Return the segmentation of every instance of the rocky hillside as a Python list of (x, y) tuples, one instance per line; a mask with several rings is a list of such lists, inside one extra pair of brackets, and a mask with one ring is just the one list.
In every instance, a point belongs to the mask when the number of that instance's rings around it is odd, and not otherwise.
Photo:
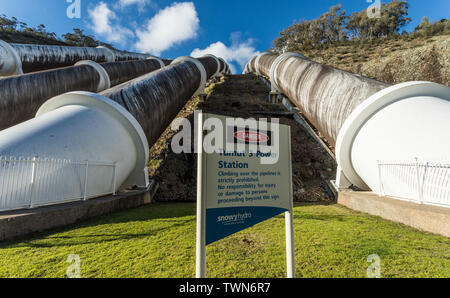
[(403, 39), (404, 38), (392, 39), (381, 39), (370, 42), (356, 42), (345, 45), (329, 47), (328, 49), (316, 49), (307, 51), (302, 53), (312, 60), (389, 83), (394, 84), (407, 81), (418, 80), (432, 81), (450, 86), (450, 35), (444, 35), (425, 38)]

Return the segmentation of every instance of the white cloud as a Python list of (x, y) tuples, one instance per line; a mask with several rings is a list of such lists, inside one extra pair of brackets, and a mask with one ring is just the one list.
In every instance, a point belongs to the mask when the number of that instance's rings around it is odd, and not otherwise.
[(236, 66), (232, 63), (235, 62), (243, 69), (249, 60), (254, 56), (259, 54), (260, 52), (255, 50), (253, 45), (254, 39), (249, 39), (245, 41), (241, 42), (236, 38), (237, 34), (233, 33), (231, 37), (232, 41), (232, 45), (228, 47), (221, 41), (214, 43), (204, 49), (195, 49), (191, 54), (192, 57), (200, 57), (207, 54), (212, 54), (216, 56), (224, 59), (229, 65), (232, 72), (236, 74)]
[(147, 0), (119, 0), (119, 4), (122, 6), (127, 6), (136, 4), (139, 5), (145, 5), (149, 3), (151, 1)]
[(150, 53), (159, 56), (164, 51), (182, 42), (196, 37), (199, 26), (199, 20), (197, 12), (193, 3), (191, 2), (184, 2), (182, 3), (175, 3), (159, 11), (153, 18), (149, 20), (144, 30), (137, 30), (136, 33), (138, 40), (135, 45), (137, 50)]
[(127, 38), (134, 36), (132, 31), (119, 25), (117, 15), (110, 9), (106, 3), (102, 1), (96, 6), (92, 9), (88, 9), (88, 13), (91, 19), (92, 23), (90, 26), (93, 31), (97, 34), (102, 36), (109, 42), (115, 42), (123, 45)]
[(138, 11), (141, 13), (145, 11), (145, 7), (150, 4), (155, 4), (150, 0), (118, 0), (118, 1), (114, 7), (117, 9), (117, 8), (122, 9), (130, 6), (135, 5), (138, 7)]

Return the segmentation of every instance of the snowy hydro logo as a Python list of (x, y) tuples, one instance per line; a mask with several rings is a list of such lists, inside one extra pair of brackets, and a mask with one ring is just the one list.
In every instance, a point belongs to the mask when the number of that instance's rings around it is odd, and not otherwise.
[(245, 219), (249, 219), (252, 218), (252, 214), (250, 213), (239, 213), (232, 215), (218, 216), (217, 221), (217, 222), (227, 224), (231, 224), (244, 221)]

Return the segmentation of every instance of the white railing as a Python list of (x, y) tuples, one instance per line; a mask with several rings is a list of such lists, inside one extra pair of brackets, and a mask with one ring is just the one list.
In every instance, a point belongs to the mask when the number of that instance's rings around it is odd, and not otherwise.
[(115, 195), (116, 187), (116, 172), (117, 168), (116, 163), (86, 161), (82, 162), (77, 162), (61, 159), (13, 157), (0, 157), (0, 211), (12, 210), (30, 208), (63, 203), (67, 202), (85, 200), (92, 198), (111, 194)]
[(426, 162), (422, 162), (417, 159), (412, 162), (378, 162), (380, 188), (378, 191), (381, 196), (389, 196), (404, 200), (411, 201), (420, 204), (424, 204), (450, 207), (450, 164)]

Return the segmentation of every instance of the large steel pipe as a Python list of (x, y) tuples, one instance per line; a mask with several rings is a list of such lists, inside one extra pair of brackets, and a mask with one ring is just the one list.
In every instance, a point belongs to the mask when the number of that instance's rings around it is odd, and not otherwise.
[[(277, 56), (270, 54), (264, 54), (257, 57), (253, 63), (256, 72), (270, 79), (272, 70), (273, 71), (271, 83), (280, 89), (302, 112), (325, 137), (331, 145), (335, 145), (339, 131), (344, 122), (353, 110), (362, 102), (370, 96), (382, 89), (387, 88), (387, 84), (324, 65), (296, 56), (292, 56), (277, 60)], [(278, 62), (275, 68), (274, 62)], [(248, 69), (252, 69), (252, 63)]]
[(274, 62), (277, 58), (278, 56), (268, 52), (264, 52), (254, 57), (255, 58), (250, 61), (250, 66), (252, 70), (253, 73), (254, 71), (257, 75), (261, 75), (269, 78), (270, 77), (270, 73), (271, 67)]
[[(86, 195), (87, 190), (89, 194), (98, 195), (112, 193), (112, 170), (94, 167), (94, 163), (100, 162), (116, 164), (114, 176), (116, 189), (122, 185), (126, 187), (135, 185), (145, 187), (148, 183), (148, 173), (145, 169), (149, 154), (147, 141), (141, 127), (131, 115), (121, 106), (111, 100), (93, 93), (81, 92), (75, 92), (56, 97), (46, 102), (39, 110), (35, 118), (0, 132), (0, 156), (5, 157), (13, 156), (27, 158), (35, 157), (42, 159), (48, 158), (81, 162), (87, 161), (91, 162), (93, 166), (80, 169), (70, 164), (61, 164), (57, 166), (50, 164), (37, 164), (39, 176), (32, 178), (17, 170), (20, 164), (12, 163), (7, 165), (3, 164), (1, 173), (4, 181), (15, 181), (14, 185), (2, 183), (0, 191), (0, 206), (1, 210), (22, 208), (27, 205), (27, 197), (17, 196), (22, 190), (34, 188), (33, 196), (40, 199), (31, 203), (34, 205), (53, 204), (69, 199), (62, 196), (47, 202), (45, 198), (54, 197), (54, 188), (42, 187), (49, 182), (47, 176), (52, 178), (52, 184), (60, 190), (69, 190), (80, 189), (78, 200), (82, 198), (82, 194)], [(83, 190), (86, 180), (89, 188)], [(11, 197), (16, 199), (11, 202)]]
[[(148, 185), (148, 173), (146, 167), (149, 155), (149, 148), (167, 127), (186, 102), (190, 98), (204, 88), (204, 79), (209, 79), (201, 62), (189, 57), (183, 57), (174, 61), (172, 65), (109, 89), (99, 94), (80, 91), (67, 93), (54, 97), (41, 106), (35, 118), (0, 132), (0, 156), (16, 156), (67, 159), (77, 161), (102, 161), (116, 164), (117, 172), (117, 187), (139, 186), (144, 187)], [(111, 177), (98, 175), (91, 178), (91, 193), (101, 194), (111, 190)], [(76, 188), (81, 181), (61, 178), (57, 183), (60, 188)], [(29, 187), (35, 182), (27, 181), (15, 185), (20, 188)], [(9, 188), (7, 193), (17, 193), (19, 189)], [(20, 180), (20, 177), (9, 177), (8, 179)], [(0, 195), (0, 204), (6, 199)], [(39, 197), (45, 197), (46, 193), (40, 193)], [(47, 173), (54, 178), (56, 173)], [(19, 203), (15, 206), (19, 208), (24, 205)], [(12, 171), (12, 176), (20, 172)], [(55, 171), (65, 171), (59, 168)]]
[(258, 56), (253, 56), (255, 57), (252, 57), (250, 61), (249, 61), (244, 69), (243, 74), (250, 73), (256, 73), (255, 67), (255, 63), (256, 59)]
[[(269, 78), (272, 86), (272, 92), (284, 93), (304, 114), (327, 139), (331, 145), (335, 145), (338, 165), (337, 182), (338, 186), (344, 188), (354, 185), (362, 189), (380, 192), (378, 161), (410, 160), (417, 158), (424, 160), (446, 160), (450, 151), (450, 142), (446, 141), (450, 125), (448, 115), (450, 111), (450, 87), (428, 82), (409, 82), (393, 86), (308, 60), (299, 54), (287, 53), (275, 58), (270, 54), (263, 54), (253, 58), (246, 66), (245, 73), (254, 72)], [(399, 183), (391, 185), (400, 196), (409, 197), (412, 190)], [(269, 76), (266, 75), (270, 64)]]
[(100, 64), (105, 70), (108, 74), (111, 84), (111, 86), (115, 86), (131, 80), (135, 78), (154, 71), (165, 67), (165, 63), (159, 59), (147, 59), (143, 60), (120, 62), (116, 62), (106, 63)]
[(0, 40), (0, 76), (5, 76), (31, 72), (61, 67), (70, 66), (81, 60), (91, 60), (99, 63), (108, 62), (133, 60), (146, 59), (152, 55), (118, 51), (109, 49), (104, 47), (93, 48), (89, 47), (76, 47), (66, 46), (44, 45), (22, 44), (9, 44)]
[(47, 100), (57, 95), (72, 91), (86, 91), (99, 92), (132, 79), (159, 69), (164, 66), (163, 60), (155, 58), (142, 60), (96, 64), (95, 62), (83, 61), (74, 66), (10, 77), (0, 79), (0, 130), (7, 128), (32, 118), (36, 113), (39, 107)]
[(134, 116), (143, 129), (151, 147), (185, 104), (196, 92), (202, 83), (201, 76), (201, 72), (196, 64), (189, 61), (184, 62), (171, 65), (162, 70), (157, 71), (134, 80), (107, 90), (101, 93), (104, 96), (108, 97), (122, 106)]

